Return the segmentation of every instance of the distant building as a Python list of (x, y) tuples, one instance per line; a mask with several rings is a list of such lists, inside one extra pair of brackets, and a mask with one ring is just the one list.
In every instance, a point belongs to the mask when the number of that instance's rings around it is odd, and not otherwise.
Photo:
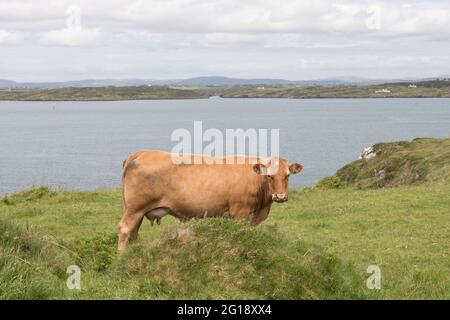
[(411, 84), (407, 86), (410, 88), (417, 88), (417, 85)]
[(263, 86), (259, 86), (261, 87), (257, 87), (257, 90), (263, 90), (266, 88)]
[(381, 89), (374, 92), (376, 93), (390, 93), (392, 92), (388, 89), (382, 88), (384, 89)]

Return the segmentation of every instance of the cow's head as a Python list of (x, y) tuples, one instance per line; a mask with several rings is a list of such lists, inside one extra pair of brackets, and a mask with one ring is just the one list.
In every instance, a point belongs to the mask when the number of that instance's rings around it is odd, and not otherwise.
[(267, 164), (263, 164), (259, 163), (254, 165), (253, 168), (255, 172), (264, 176), (267, 181), (272, 200), (278, 202), (284, 202), (288, 200), (288, 181), (290, 174), (298, 174), (303, 168), (302, 164), (297, 163), (289, 164), (285, 159), (281, 158), (272, 158)]

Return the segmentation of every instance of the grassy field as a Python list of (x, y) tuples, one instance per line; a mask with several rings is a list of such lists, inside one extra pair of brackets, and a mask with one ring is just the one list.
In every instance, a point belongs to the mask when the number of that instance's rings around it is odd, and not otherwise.
[(47, 89), (24, 89), (0, 90), (0, 100), (40, 101), (105, 101), (128, 100), (174, 99), (184, 99), (205, 98), (209, 97), (206, 93), (196, 89), (178, 88), (174, 88), (163, 86), (146, 86), (124, 87), (114, 87), (73, 88)]
[[(212, 219), (194, 221), (184, 224), (170, 217), (164, 218), (161, 226), (151, 227), (149, 222), (143, 222), (138, 242), (121, 258), (116, 254), (117, 225), (122, 213), (120, 190), (100, 190), (95, 192), (57, 191), (42, 187), (3, 197), (0, 204), (0, 298), (157, 298), (252, 298), (323, 299), (332, 298), (351, 299), (355, 298), (384, 299), (450, 299), (450, 184), (430, 184), (385, 189), (359, 190), (349, 188), (326, 190), (311, 188), (290, 190), (290, 202), (274, 205), (268, 220), (256, 227), (230, 220)], [(66, 269), (71, 263), (82, 267), (81, 291), (69, 290), (65, 287)], [(382, 271), (381, 290), (366, 289), (367, 269), (368, 265), (378, 265)]]

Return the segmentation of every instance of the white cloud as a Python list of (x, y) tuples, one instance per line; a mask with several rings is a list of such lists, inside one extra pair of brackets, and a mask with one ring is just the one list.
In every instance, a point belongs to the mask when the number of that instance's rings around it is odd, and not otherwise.
[[(311, 1), (307, 0), (285, 0), (281, 2), (270, 0), (145, 0), (100, 0), (96, 1), (84, 0), (46, 0), (22, 1), (0, 0), (0, 28), (7, 29), (11, 26), (21, 29), (55, 29), (61, 26), (68, 16), (67, 8), (74, 5), (84, 10), (82, 15), (85, 27), (107, 29), (111, 31), (129, 29), (158, 33), (176, 32), (209, 33), (332, 33), (390, 36), (399, 36), (422, 35), (439, 32), (450, 33), (450, 2), (441, 0), (421, 2), (380, 0), (374, 1), (346, 0), (342, 1), (332, 0)], [(378, 18), (380, 23), (380, 28), (370, 29), (370, 23)]]
[[(316, 0), (118, 0), (0, 0), (0, 60), (17, 59), (15, 63), (0, 67), (0, 79), (5, 74), (45, 75), (50, 78), (63, 76), (67, 78), (145, 76), (149, 78), (187, 77), (208, 73), (245, 76), (274, 76), (294, 79), (313, 78), (343, 74), (365, 76), (426, 74), (449, 73), (441, 67), (450, 64), (450, 60), (445, 53), (450, 50), (450, 2), (442, 0), (419, 1), (415, 0)], [(77, 59), (77, 65), (67, 65), (67, 59)], [(29, 51), (40, 54), (30, 60)], [(25, 70), (36, 70), (32, 74)]]
[(1, 44), (5, 45), (7, 44), (12, 45), (21, 43), (23, 40), (23, 35), (19, 33), (15, 32), (9, 32), (4, 30), (0, 30), (0, 46)]

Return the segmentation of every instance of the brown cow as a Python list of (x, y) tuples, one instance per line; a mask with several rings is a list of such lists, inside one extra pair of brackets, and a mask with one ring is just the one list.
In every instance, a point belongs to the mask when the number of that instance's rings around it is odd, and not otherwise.
[(303, 169), (299, 163), (290, 164), (283, 158), (264, 159), (236, 156), (229, 158), (214, 158), (196, 155), (189, 155), (192, 164), (177, 164), (173, 161), (171, 153), (156, 151), (141, 151), (132, 155), (124, 162), (123, 175), (123, 192), (124, 214), (119, 224), (119, 241), (118, 246), (120, 251), (124, 250), (128, 241), (136, 239), (138, 231), (144, 217), (148, 218), (152, 223), (155, 219), (158, 224), (163, 216), (169, 214), (183, 220), (218, 216), (249, 220), (253, 224), (257, 224), (266, 219), (273, 201), (280, 202), (288, 201), (288, 180), (289, 174), (297, 174)]

